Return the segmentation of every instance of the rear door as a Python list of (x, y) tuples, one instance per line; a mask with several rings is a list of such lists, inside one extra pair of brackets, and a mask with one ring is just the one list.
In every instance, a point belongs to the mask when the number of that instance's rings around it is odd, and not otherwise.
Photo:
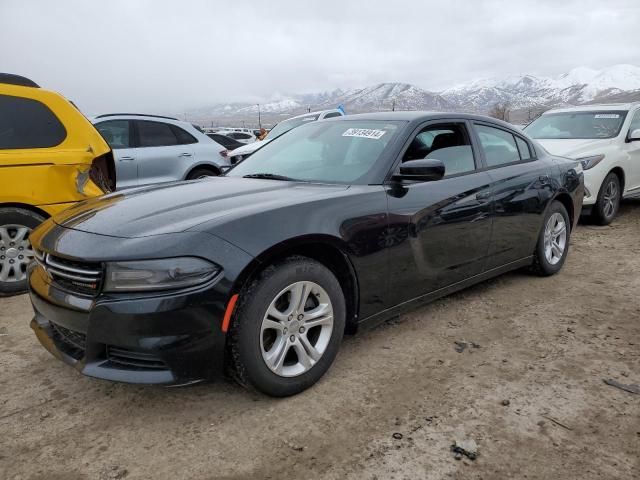
[(130, 120), (110, 120), (97, 123), (95, 126), (102, 136), (112, 149), (115, 161), (116, 171), (117, 188), (124, 188), (136, 186), (138, 183), (138, 170), (136, 158), (137, 151), (134, 147), (134, 140), (133, 129)]
[(429, 158), (441, 160), (445, 165), (445, 177), (438, 181), (414, 183), (390, 183), (387, 189), (389, 212), (389, 229), (387, 237), (390, 259), (390, 305), (401, 303), (480, 274), (484, 269), (490, 241), (492, 224), (490, 176), (481, 169), (480, 156), (472, 143), (468, 123), (464, 120), (448, 122), (430, 122), (419, 129), (403, 154), (402, 161), (406, 161)]
[(487, 269), (496, 268), (532, 256), (543, 220), (545, 209), (556, 188), (550, 175), (552, 167), (548, 163), (535, 157), (535, 150), (524, 137), (494, 124), (474, 122), (474, 130), (492, 182), (494, 219), (493, 224), (493, 232), (487, 265)]
[(138, 168), (138, 184), (140, 185), (181, 180), (194, 162), (194, 151), (193, 144), (182, 144), (179, 138), (181, 129), (168, 123), (145, 120), (133, 120), (136, 129), (137, 143), (136, 161)]

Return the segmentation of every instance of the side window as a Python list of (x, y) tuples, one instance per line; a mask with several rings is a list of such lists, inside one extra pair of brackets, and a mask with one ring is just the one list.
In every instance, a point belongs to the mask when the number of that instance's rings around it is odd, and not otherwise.
[(178, 144), (176, 136), (173, 132), (170, 125), (165, 123), (150, 121), (141, 121), (135, 121), (138, 128), (139, 142), (140, 147), (174, 146)]
[(342, 116), (339, 112), (331, 112), (333, 113), (328, 113), (328, 114), (324, 116), (324, 119), (332, 118)]
[(531, 152), (529, 146), (527, 142), (521, 138), (517, 136), (515, 136), (516, 141), (521, 160), (528, 160), (532, 158)]
[(487, 163), (489, 167), (502, 165), (520, 161), (520, 156), (514, 135), (504, 130), (483, 125), (474, 125), (480, 139), (481, 147), (484, 151)]
[(102, 122), (95, 125), (97, 129), (102, 136), (112, 149), (116, 149), (131, 148), (130, 122), (127, 120), (114, 120), (110, 121)]
[(20, 97), (0, 95), (0, 149), (21, 149), (54, 147), (63, 142), (67, 135), (66, 129), (60, 121), (46, 105), (36, 100)]
[(420, 159), (436, 159), (442, 161), (445, 166), (445, 176), (449, 176), (475, 171), (475, 164), (472, 147), (466, 127), (462, 124), (440, 124), (427, 127), (416, 135), (403, 156), (402, 162)]
[(629, 129), (629, 133), (630, 133), (637, 129), (640, 129), (640, 110), (637, 110), (635, 113), (630, 125)]
[(177, 139), (178, 143), (182, 145), (198, 143), (197, 139), (192, 135), (183, 129), (179, 127), (174, 125), (170, 125), (170, 127)]

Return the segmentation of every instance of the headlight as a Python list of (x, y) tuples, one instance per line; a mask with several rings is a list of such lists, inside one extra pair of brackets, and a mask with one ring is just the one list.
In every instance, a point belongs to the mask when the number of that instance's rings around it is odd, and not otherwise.
[(200, 284), (210, 280), (221, 270), (219, 266), (203, 259), (192, 257), (167, 258), (166, 259), (107, 263), (104, 291), (114, 292), (127, 291), (140, 291), (161, 290), (183, 288)]
[(583, 169), (586, 170), (593, 168), (605, 158), (605, 154), (600, 154), (598, 155), (589, 156), (587, 157), (577, 158), (577, 160), (581, 162)]

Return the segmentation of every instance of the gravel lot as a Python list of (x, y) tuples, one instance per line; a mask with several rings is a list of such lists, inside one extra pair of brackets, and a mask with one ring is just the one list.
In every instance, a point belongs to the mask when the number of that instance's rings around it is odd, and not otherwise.
[[(606, 385), (602, 379), (614, 379), (626, 384), (640, 384), (640, 201), (623, 204), (620, 218), (609, 227), (581, 225), (574, 234), (569, 259), (562, 273), (547, 280), (516, 272), (475, 287), (404, 316), (370, 332), (346, 339), (334, 366), (316, 387), (294, 398), (275, 400), (247, 392), (227, 382), (176, 389), (122, 385), (86, 378), (53, 358), (38, 344), (28, 325), (31, 313), (27, 296), (0, 299), (0, 479), (66, 479), (220, 478), (485, 479), (517, 478), (538, 479), (640, 479), (640, 396)], [(475, 439), (479, 453), (477, 460), (455, 460), (449, 447), (455, 439)], [(457, 353), (455, 341), (478, 344)]]

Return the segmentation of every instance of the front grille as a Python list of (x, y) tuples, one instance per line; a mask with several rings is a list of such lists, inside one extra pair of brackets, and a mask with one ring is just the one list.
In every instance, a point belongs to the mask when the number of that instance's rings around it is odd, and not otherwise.
[(113, 368), (118, 368), (132, 370), (167, 370), (167, 365), (160, 358), (150, 353), (127, 349), (121, 347), (107, 346), (107, 358)]
[(103, 266), (99, 263), (90, 263), (74, 261), (51, 255), (34, 249), (34, 253), (36, 260), (44, 269), (52, 280), (64, 289), (71, 291), (89, 295), (97, 295), (100, 289), (103, 277)]
[(63, 352), (77, 360), (83, 357), (86, 347), (86, 335), (80, 332), (74, 331), (53, 323), (50, 323), (53, 333), (52, 338), (57, 345)]

